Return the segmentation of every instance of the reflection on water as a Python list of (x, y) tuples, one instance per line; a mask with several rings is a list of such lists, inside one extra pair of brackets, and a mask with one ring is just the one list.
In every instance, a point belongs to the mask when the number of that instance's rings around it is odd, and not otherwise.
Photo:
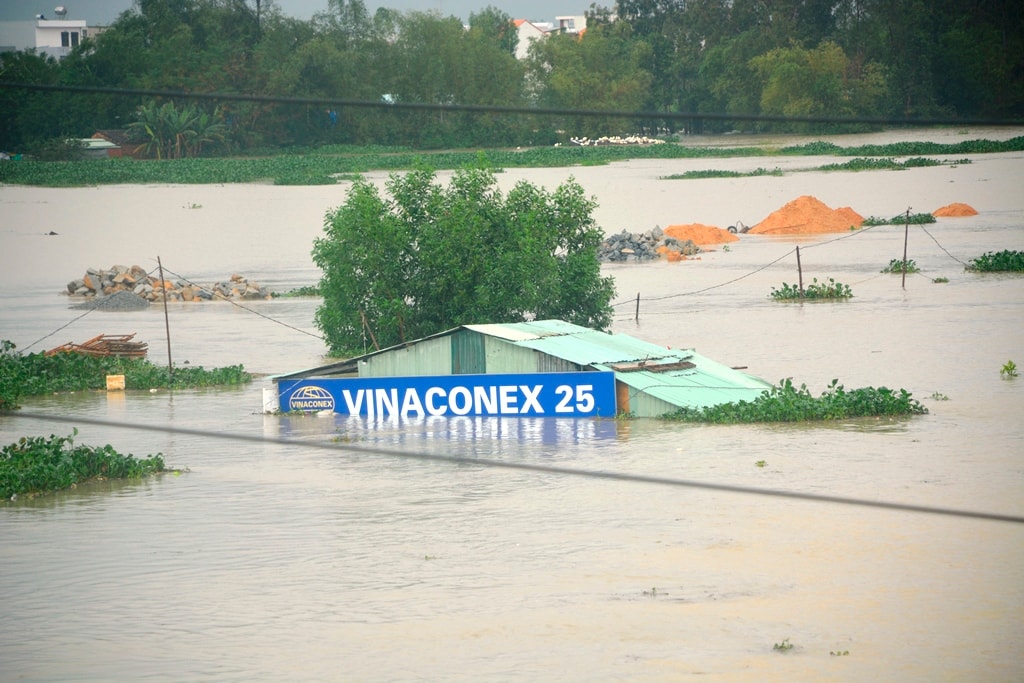
[[(349, 416), (333, 414), (290, 414), (266, 416), (264, 434), (272, 437), (300, 438), (312, 435), (332, 437), (342, 442), (372, 442), (427, 448), (431, 442), (486, 443), (489, 449), (498, 442), (569, 447), (600, 440), (620, 438), (620, 428), (625, 422), (612, 419), (574, 419), (466, 416), (452, 417), (428, 416), (423, 418), (394, 416), (389, 419), (374, 419), (363, 416)], [(629, 431), (622, 429), (623, 436)]]
[[(925, 271), (906, 285), (877, 271), (902, 254), (903, 229), (871, 231), (842, 241), (749, 239), (684, 263), (607, 266), (623, 297), (613, 328), (658, 344), (689, 348), (772, 381), (789, 376), (818, 394), (836, 377), (848, 386), (906, 387), (931, 410), (928, 416), (820, 424), (721, 426), (638, 421), (482, 418), (372, 422), (362, 418), (262, 414), (263, 379), (241, 388), (167, 392), (83, 392), (25, 400), (26, 411), (288, 439), (286, 445), (78, 424), (77, 440), (143, 456), (158, 452), (183, 473), (134, 482), (102, 482), (0, 506), (0, 658), (4, 680), (160, 681), (497, 680), (1012, 681), (1024, 678), (1019, 619), (1024, 610), (1024, 529), (1011, 525), (488, 467), (489, 459), (1022, 515), (1024, 381), (1001, 380), (998, 369), (1024, 347), (1024, 279), (970, 275), (942, 249), (964, 260), (989, 250), (1021, 249), (1023, 162), (1019, 154), (957, 168), (917, 169), (894, 174), (796, 174), (792, 177), (666, 184), (656, 179), (697, 162), (638, 163), (578, 171), (590, 188), (618, 187), (597, 197), (608, 216), (661, 211), (663, 226), (704, 205), (735, 219), (738, 186), (754, 212), (813, 191), (827, 203), (877, 215), (964, 201), (982, 210), (980, 217), (942, 221), (928, 228), (943, 248), (920, 232), (911, 234), (911, 255)], [(222, 278), (224, 268), (269, 281), (311, 283), (308, 250), (327, 202), (337, 206), (339, 190), (260, 188), (148, 188), (143, 200), (181, 225), (169, 233), (189, 249), (123, 239), (137, 214), (102, 198), (125, 188), (73, 191), (0, 188), (3, 210), (31, 206), (0, 256), (0, 336), (26, 345), (66, 325), (72, 316), (51, 277), (138, 259), (117, 245), (160, 251), (175, 268)], [(251, 304), (258, 315), (227, 305), (174, 308), (170, 316), (175, 361), (214, 366), (242, 363), (255, 372), (288, 372), (322, 363), (323, 342), (293, 329), (310, 330), (317, 300), (276, 300)], [(32, 350), (106, 333), (135, 333), (164, 362), (162, 311), (88, 315)], [(844, 304), (776, 306), (767, 293), (796, 274), (786, 254), (798, 242), (807, 276), (838, 276), (856, 295)], [(56, 205), (69, 197), (83, 206), (68, 243), (33, 241)], [(42, 423), (11, 417), (0, 420), (3, 443), (27, 434), (70, 434), (75, 423)], [(400, 456), (422, 451), (466, 458), (455, 464)], [(199, 230), (207, 244), (193, 270), (185, 266)], [(548, 182), (571, 170), (529, 171)], [(771, 647), (786, 637), (796, 647), (782, 656)], [(230, 210), (241, 202), (252, 215), (232, 221)], [(204, 205), (202, 213), (175, 211), (188, 201)], [(639, 210), (618, 197), (649, 198)], [(313, 230), (295, 217), (312, 213)]]

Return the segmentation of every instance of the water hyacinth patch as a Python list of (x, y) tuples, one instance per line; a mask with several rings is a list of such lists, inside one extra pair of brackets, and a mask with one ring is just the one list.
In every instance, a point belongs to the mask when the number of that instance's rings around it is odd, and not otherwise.
[(905, 416), (927, 414), (928, 409), (904, 389), (894, 390), (883, 387), (867, 387), (848, 390), (835, 379), (820, 396), (814, 397), (803, 383), (797, 388), (788, 377), (751, 402), (743, 401), (699, 408), (683, 408), (665, 415), (665, 419), (689, 422), (728, 424), (767, 422), (794, 422), (835, 420), (862, 417)]
[(5, 446), (0, 453), (0, 499), (10, 500), (22, 495), (67, 489), (87, 480), (100, 478), (111, 479), (141, 478), (166, 470), (161, 454), (142, 459), (119, 453), (110, 445), (95, 447), (75, 444), (74, 437), (78, 435), (75, 429), (71, 436), (23, 437), (16, 442)]

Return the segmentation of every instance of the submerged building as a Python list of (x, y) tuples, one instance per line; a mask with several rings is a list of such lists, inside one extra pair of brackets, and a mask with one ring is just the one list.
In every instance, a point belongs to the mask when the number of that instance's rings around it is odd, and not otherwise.
[(739, 401), (751, 401), (771, 387), (769, 383), (699, 355), (691, 349), (669, 349), (623, 334), (604, 333), (556, 319), (508, 324), (463, 325), (438, 334), (319, 367), (275, 377), (278, 408), (283, 411), (324, 411), (371, 416), (489, 415), (609, 417), (626, 414), (638, 417), (657, 417), (684, 407), (695, 408)]

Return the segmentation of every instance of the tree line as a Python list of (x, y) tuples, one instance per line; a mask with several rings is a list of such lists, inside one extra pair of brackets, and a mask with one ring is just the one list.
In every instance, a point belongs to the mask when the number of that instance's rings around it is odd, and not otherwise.
[[(1024, 4), (1013, 0), (619, 0), (612, 8), (591, 4), (584, 34), (557, 33), (531, 43), (527, 58), (516, 59), (518, 36), (511, 16), (492, 6), (470, 15), (468, 27), (437, 12), (368, 11), (362, 0), (329, 0), (327, 9), (304, 21), (284, 15), (273, 0), (138, 0), (103, 32), (84, 40), (62, 61), (28, 50), (0, 56), (0, 149), (31, 148), (59, 138), (91, 136), (97, 129), (132, 129), (154, 157), (233, 153), (330, 144), (409, 146), (424, 149), (448, 147), (546, 145), (571, 137), (661, 132), (716, 133), (733, 129), (837, 132), (852, 130), (851, 125), (750, 120), (758, 116), (798, 118), (1018, 118), (1024, 115)], [(16, 83), (238, 94), (380, 103), (380, 108), (313, 105), (283, 102), (143, 100), (136, 96), (18, 89)], [(396, 103), (492, 106), (501, 112), (387, 107)], [(668, 114), (693, 113), (692, 119), (584, 115), (579, 110)], [(515, 108), (559, 109), (558, 116), (508, 112)]]

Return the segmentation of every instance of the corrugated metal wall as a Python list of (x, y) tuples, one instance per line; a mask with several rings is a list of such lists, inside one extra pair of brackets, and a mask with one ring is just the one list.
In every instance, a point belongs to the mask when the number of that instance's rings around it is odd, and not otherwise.
[(483, 335), (467, 329), (460, 329), (451, 335), (451, 361), (450, 370), (451, 374), (484, 374), (488, 372), (487, 359), (485, 349), (485, 341)]
[(438, 338), (423, 340), (411, 346), (371, 356), (360, 364), (359, 377), (365, 377), (451, 375), (452, 352), (450, 334)]

